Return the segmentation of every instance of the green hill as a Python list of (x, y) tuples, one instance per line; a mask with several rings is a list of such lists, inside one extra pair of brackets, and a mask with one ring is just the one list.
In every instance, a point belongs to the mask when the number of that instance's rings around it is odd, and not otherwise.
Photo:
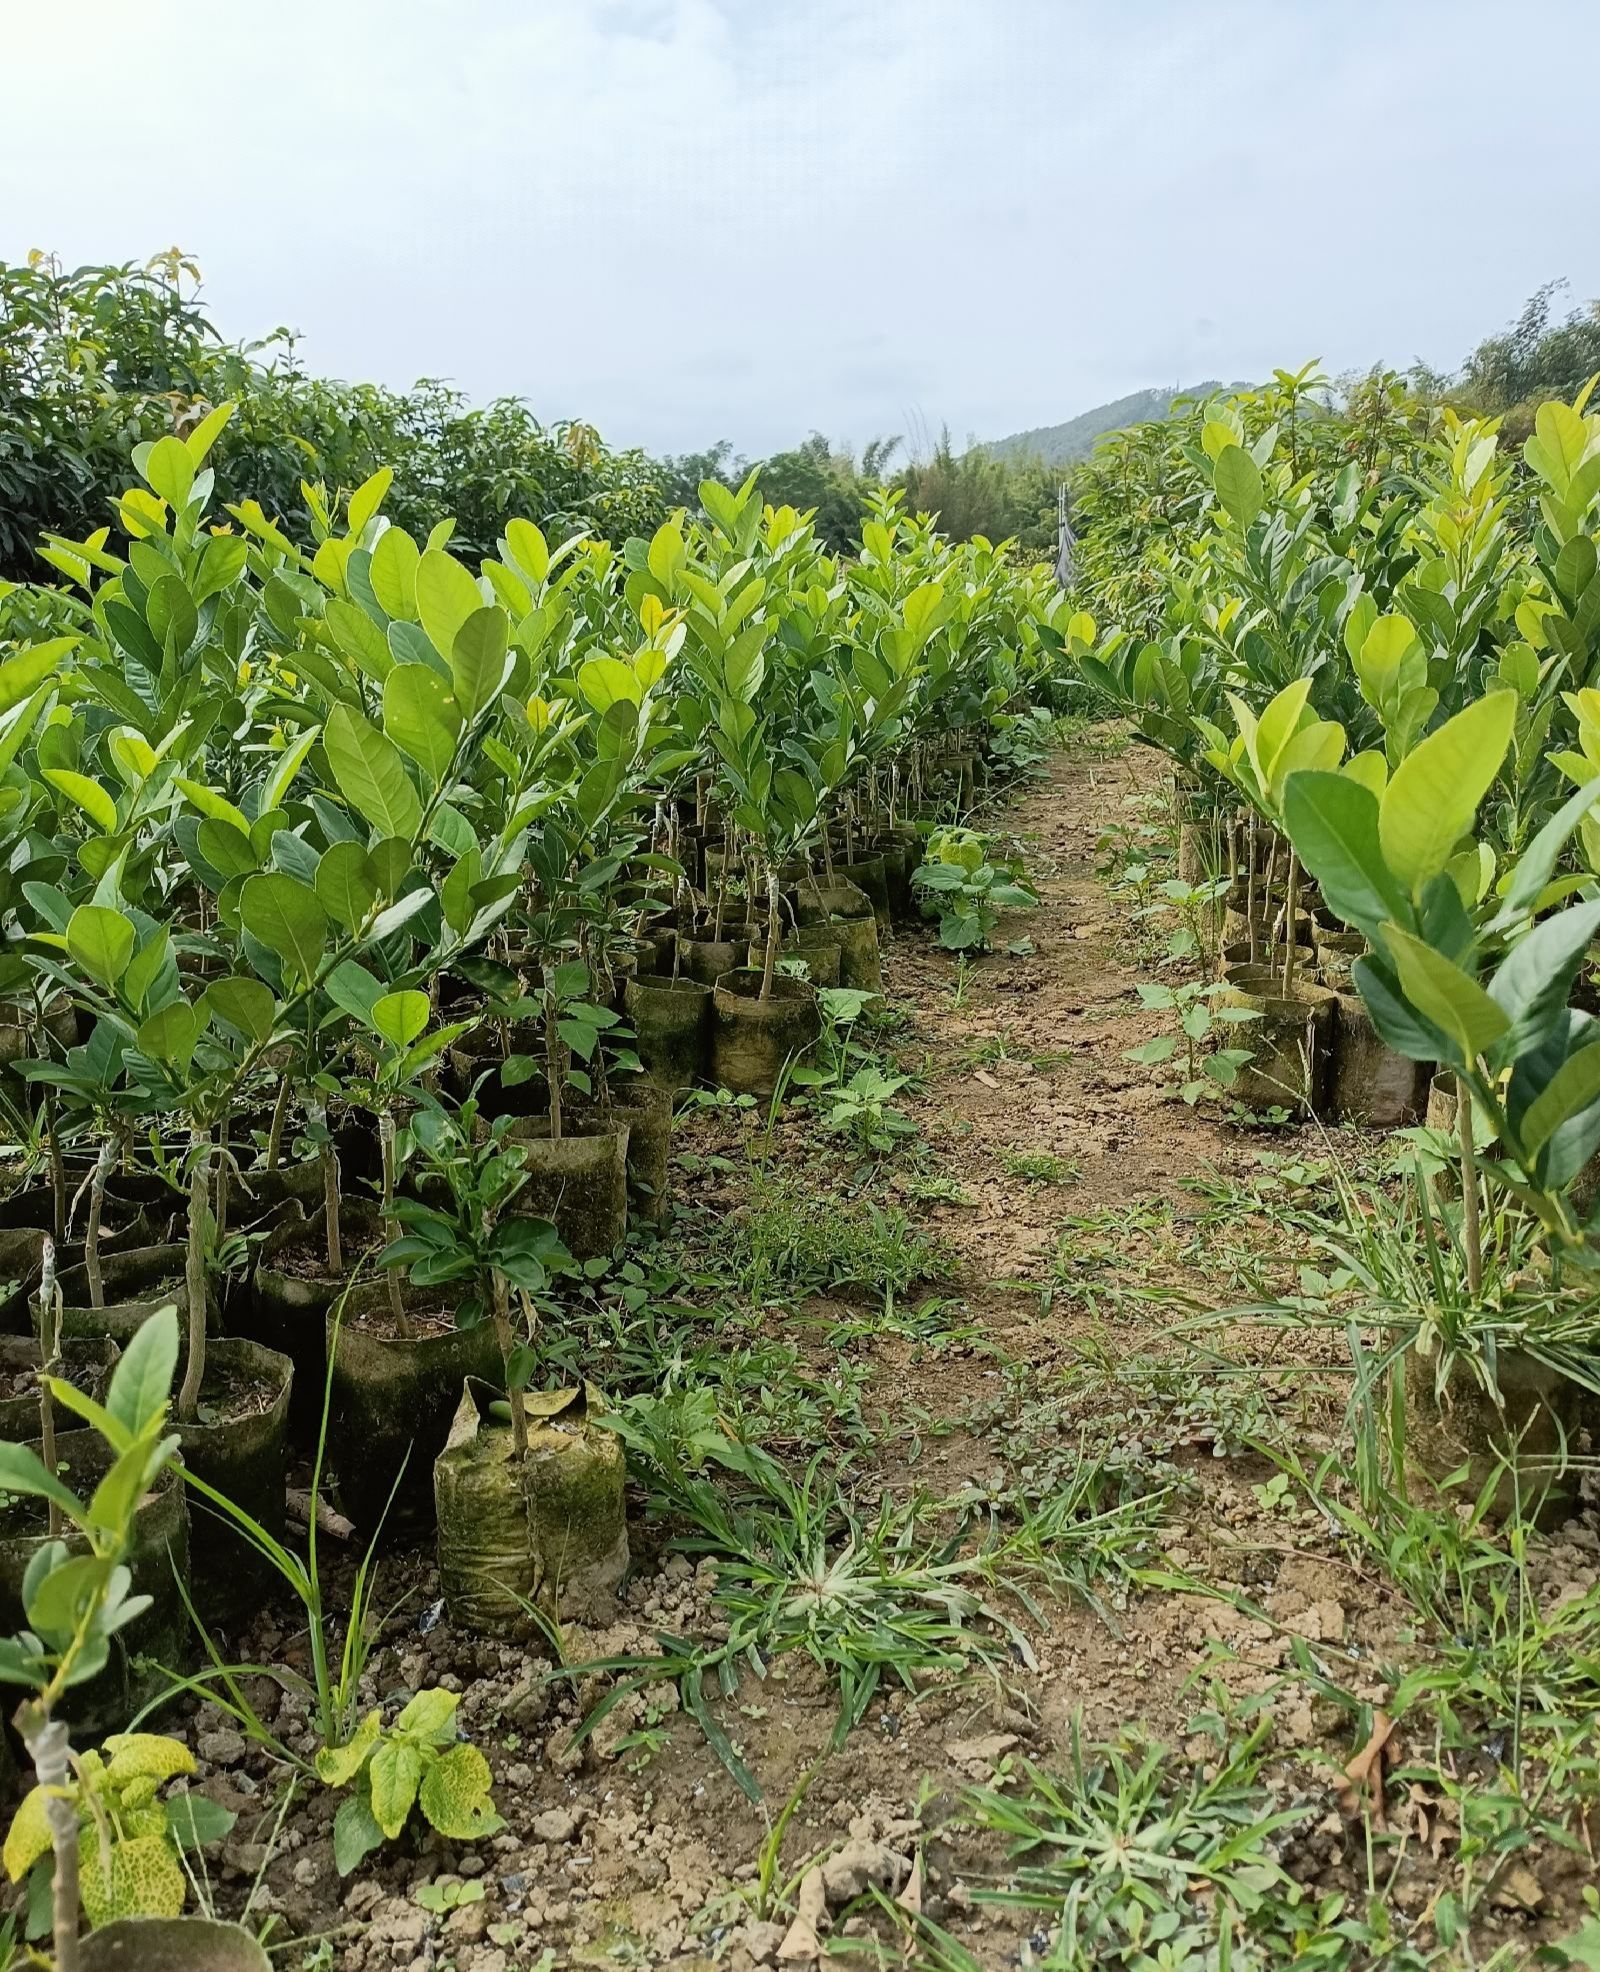
[(1136, 392), (1082, 413), (1064, 423), (1020, 432), (996, 441), (984, 442), (978, 449), (995, 458), (1013, 461), (1036, 457), (1051, 465), (1064, 465), (1087, 457), (1102, 434), (1164, 417), (1177, 397), (1203, 394), (1226, 387), (1215, 381), (1208, 381), (1174, 390), (1152, 388)]

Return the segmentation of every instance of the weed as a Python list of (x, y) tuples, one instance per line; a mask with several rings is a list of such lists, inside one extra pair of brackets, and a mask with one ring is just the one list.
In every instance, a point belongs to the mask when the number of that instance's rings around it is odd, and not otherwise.
[(1206, 1742), (1197, 1758), (1131, 1730), (1113, 1742), (1086, 1745), (1075, 1720), (1065, 1769), (1057, 1774), (1024, 1764), (1013, 1790), (980, 1789), (970, 1795), (967, 1807), (976, 1825), (1003, 1838), (1016, 1865), (1011, 1882), (976, 1892), (981, 1901), (1046, 1913), (1055, 1932), (1048, 1963), (1064, 1967), (1292, 1963), (1310, 1922), (1326, 1922), (1332, 1910), (1317, 1906), (1286, 1873), (1279, 1859), (1282, 1835), (1308, 1817), (1309, 1807), (1276, 1808), (1261, 1775), (1270, 1722), (1264, 1716), (1241, 1732), (1237, 1717), (1219, 1709), (1191, 1721), (1185, 1738)]
[(756, 1307), (779, 1297), (842, 1290), (871, 1290), (887, 1312), (914, 1282), (947, 1280), (953, 1270), (953, 1260), (941, 1243), (914, 1228), (902, 1213), (866, 1202), (819, 1198), (788, 1178), (775, 1179), (764, 1198), (750, 1205), (731, 1222), (729, 1263), (745, 1304)]
[(1066, 1185), (1076, 1182), (1080, 1169), (1055, 1153), (1012, 1150), (1001, 1150), (1000, 1157), (1002, 1167), (1008, 1176), (1021, 1178), (1035, 1184)]

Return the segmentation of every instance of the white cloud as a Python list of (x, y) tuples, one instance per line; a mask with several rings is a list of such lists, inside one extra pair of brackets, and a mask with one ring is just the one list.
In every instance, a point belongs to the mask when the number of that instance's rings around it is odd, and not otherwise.
[(1543, 279), (1569, 273), (1580, 296), (1600, 289), (1593, 243), (1578, 222), (1588, 143), (1574, 90), (1567, 116), (1550, 74), (1582, 74), (1600, 52), (1600, 11), (1587, 0), (1525, 0), (1510, 36), (1500, 0), (1099, 0), (465, 0), (338, 0), (249, 10), (188, 0), (79, 0), (69, 15), (33, 6), (7, 20), (8, 110), (0, 131), (0, 254), (49, 245), (73, 260), (137, 258), (176, 239), (197, 256), (224, 330), (241, 336), (289, 321), (314, 367), (401, 384), (420, 374), (450, 375), (477, 397), (513, 390), (547, 416), (589, 416), (614, 440), (679, 450), (725, 435), (753, 453), (793, 441), (813, 426), (854, 439), (946, 420), (959, 437), (1046, 422), (1145, 383), (1250, 374), (1318, 355), (1335, 369), (1381, 357), (1453, 362)]

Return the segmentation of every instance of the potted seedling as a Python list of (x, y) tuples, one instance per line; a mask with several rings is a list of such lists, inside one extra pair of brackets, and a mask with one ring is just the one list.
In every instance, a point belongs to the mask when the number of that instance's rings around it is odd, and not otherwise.
[(404, 1271), (415, 1287), (448, 1288), (461, 1310), (494, 1339), (499, 1375), (464, 1379), (446, 1444), (432, 1466), (442, 1587), (453, 1617), (467, 1626), (504, 1634), (526, 1630), (532, 1599), (543, 1595), (552, 1611), (611, 1592), (627, 1566), (622, 1455), (617, 1438), (588, 1420), (598, 1400), (586, 1389), (530, 1398), (538, 1299), (573, 1262), (551, 1222), (526, 1213), (526, 1147), (512, 1139), (512, 1119), (498, 1118), (482, 1128), (470, 1100), (454, 1113), (443, 1107), (424, 1108), (413, 1118), (408, 1135), (428, 1199), (403, 1199), (396, 1210), (406, 1230), (380, 1257), (387, 1268)]

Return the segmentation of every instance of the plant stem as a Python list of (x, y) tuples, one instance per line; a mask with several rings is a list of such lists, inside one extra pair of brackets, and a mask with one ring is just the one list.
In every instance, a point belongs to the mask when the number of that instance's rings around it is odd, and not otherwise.
[(338, 1278), (343, 1272), (342, 1233), (339, 1193), (339, 1168), (325, 1106), (319, 1103), (313, 1111), (313, 1119), (321, 1124), (323, 1141), (319, 1149), (319, 1161), (322, 1173), (327, 1265), (330, 1274)]
[(509, 1286), (505, 1276), (498, 1268), (490, 1268), (492, 1317), (506, 1375), (507, 1395), (510, 1408), (514, 1455), (520, 1460), (526, 1455), (528, 1442), (526, 1414), (521, 1387), (512, 1385), (511, 1366), (514, 1343), (510, 1319)]
[(44, 1113), (53, 1198), (54, 1237), (58, 1244), (65, 1243), (67, 1220), (67, 1189), (64, 1162), (58, 1133), (56, 1106), (53, 1092), (47, 1086), (44, 1099)]
[[(386, 1237), (391, 1241), (399, 1237), (399, 1227), (393, 1216), (396, 1176), (396, 1130), (392, 1113), (386, 1109), (380, 1114), (379, 1123), (383, 1192), (382, 1207)], [(410, 1339), (412, 1328), (404, 1303), (398, 1268), (387, 1268), (390, 1309), (400, 1338)]]
[(205, 1221), (209, 1198), (210, 1152), (210, 1130), (197, 1126), (193, 1132), (185, 1275), (188, 1304), (188, 1348), (185, 1372), (177, 1403), (178, 1421), (189, 1424), (197, 1420), (200, 1391), (205, 1371), (207, 1297), (206, 1284)]
[(1289, 853), (1287, 889), (1287, 912), (1286, 953), (1282, 977), (1283, 996), (1286, 1000), (1292, 997), (1295, 975), (1296, 953), (1296, 916), (1298, 897), (1299, 863), (1292, 846)]
[(267, 1147), (266, 1169), (274, 1174), (278, 1170), (292, 1084), (292, 1079), (286, 1072), (280, 1081), (278, 1092), (274, 1104)]
[(229, 1200), (229, 1136), (231, 1120), (231, 1100), (225, 1100), (219, 1120), (218, 1131), (219, 1155), (216, 1161), (215, 1244), (219, 1253), (226, 1235)]
[(55, 1972), (78, 1972), (80, 1903), (79, 1882), (79, 1835), (77, 1805), (67, 1792), (72, 1778), (68, 1727), (34, 1704), (21, 1706), (16, 1722), (45, 1798), (45, 1813), (50, 1829), (53, 1853), (52, 1916)]
[(1472, 1093), (1465, 1079), (1457, 1075), (1458, 1126), (1462, 1171), (1463, 1237), (1466, 1253), (1469, 1291), (1476, 1303), (1482, 1291), (1482, 1254), (1479, 1189), (1474, 1139), (1474, 1114)]
[(762, 1002), (770, 1001), (780, 935), (780, 891), (776, 871), (769, 870), (767, 879), (768, 923), (762, 982), (759, 997)]
[[(61, 1295), (57, 1280), (57, 1252), (54, 1240), (47, 1237), (43, 1243), (39, 1297), (39, 1320), (38, 1343), (40, 1355), (39, 1406), (42, 1461), (48, 1471), (55, 1473), (56, 1461), (54, 1400), (47, 1380), (57, 1367), (61, 1344)], [(61, 1510), (52, 1499), (48, 1504), (48, 1531), (51, 1539), (59, 1538), (62, 1528)]]
[(1253, 810), (1249, 815), (1245, 838), (1246, 870), (1246, 908), (1250, 962), (1253, 967), (1259, 962), (1259, 943), (1256, 907), (1256, 856), (1258, 825)]
[(547, 968), (545, 980), (545, 1042), (546, 1072), (550, 1104), (550, 1133), (552, 1141), (560, 1141), (562, 1134), (562, 1103), (561, 1096), (562, 1076), (561, 1043), (558, 1024), (559, 1004), (554, 986), (554, 968)]
[(713, 929), (713, 941), (720, 941), (724, 919), (728, 880), (729, 864), (733, 850), (733, 837), (731, 831), (725, 833), (721, 850)]
[(92, 1308), (99, 1309), (105, 1305), (100, 1259), (100, 1234), (107, 1183), (116, 1158), (117, 1140), (115, 1134), (108, 1134), (102, 1144), (91, 1181), (85, 1243), (85, 1270)]

